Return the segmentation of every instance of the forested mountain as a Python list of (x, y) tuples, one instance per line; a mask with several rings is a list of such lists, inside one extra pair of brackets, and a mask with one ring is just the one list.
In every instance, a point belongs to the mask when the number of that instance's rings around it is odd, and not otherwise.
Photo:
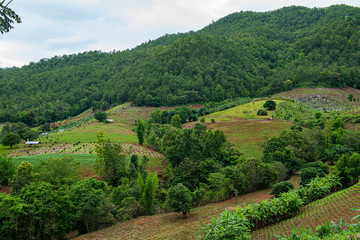
[(145, 43), (133, 49), (119, 52), (106, 53), (94, 51), (71, 55), (57, 56), (50, 59), (44, 59), (20, 68), (0, 69), (0, 122), (11, 121), (21, 121), (31, 125), (37, 125), (62, 119), (79, 113), (88, 108), (99, 109), (131, 100), (135, 105), (146, 105), (159, 106), (222, 100), (235, 97), (262, 96), (279, 92), (287, 89), (304, 86), (351, 87), (360, 88), (360, 8), (343, 5), (336, 5), (328, 8), (287, 7), (274, 11), (262, 13), (252, 12), (240, 12), (229, 15), (211, 24), (199, 31), (164, 36), (156, 40)]

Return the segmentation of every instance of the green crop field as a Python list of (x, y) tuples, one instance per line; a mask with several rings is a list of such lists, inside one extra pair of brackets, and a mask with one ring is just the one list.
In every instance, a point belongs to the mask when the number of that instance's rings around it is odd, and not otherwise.
[(290, 235), (294, 227), (305, 227), (314, 231), (318, 225), (323, 225), (327, 222), (333, 221), (338, 223), (341, 219), (345, 222), (350, 223), (352, 218), (358, 215), (358, 212), (351, 209), (359, 208), (360, 204), (360, 182), (350, 188), (334, 193), (322, 199), (309, 204), (305, 206), (300, 210), (299, 214), (290, 219), (285, 220), (278, 223), (257, 230), (252, 232), (252, 239), (278, 239), (273, 235)]

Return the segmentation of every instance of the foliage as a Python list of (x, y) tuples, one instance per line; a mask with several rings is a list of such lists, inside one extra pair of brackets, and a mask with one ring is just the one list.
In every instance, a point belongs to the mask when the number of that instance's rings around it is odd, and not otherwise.
[(94, 116), (96, 120), (99, 120), (97, 121), (102, 122), (106, 120), (107, 118), (107, 114), (105, 112), (99, 111), (97, 112), (96, 112)]
[(321, 168), (309, 167), (305, 167), (307, 168), (303, 168), (300, 174), (301, 179), (300, 184), (300, 185), (304, 187), (313, 179), (317, 177), (324, 177), (325, 175), (325, 174)]
[(7, 184), (10, 178), (12, 178), (15, 173), (16, 168), (12, 158), (8, 158), (4, 156), (0, 156), (0, 184), (4, 184), (3, 183)]
[(271, 100), (267, 100), (264, 104), (263, 107), (268, 110), (271, 111), (276, 109), (276, 105), (275, 101)]
[(257, 111), (257, 115), (260, 116), (267, 116), (268, 114), (266, 110), (260, 109)]
[(7, 133), (2, 139), (2, 144), (5, 146), (10, 146), (11, 149), (14, 145), (15, 145), (19, 143), (20, 143), (20, 136), (18, 134), (14, 133)]
[(145, 126), (142, 120), (140, 119), (138, 119), (138, 121), (137, 126), (135, 130), (137, 134), (138, 139), (138, 143), (141, 145), (143, 144), (144, 140)]
[(360, 157), (358, 153), (355, 153), (350, 156), (344, 155), (340, 158), (336, 164), (337, 174), (341, 177), (341, 181), (344, 186), (350, 186), (358, 182), (359, 181), (360, 171)]
[(69, 186), (79, 180), (80, 174), (79, 167), (79, 163), (74, 161), (74, 159), (70, 157), (60, 157), (56, 158), (51, 158), (42, 163), (38, 175), (38, 179), (42, 181), (51, 183), (51, 184), (56, 186), (69, 185)]
[(282, 193), (287, 192), (292, 189), (294, 188), (293, 184), (292, 184), (288, 182), (278, 182), (280, 183), (276, 183), (273, 187), (272, 192), (271, 190), (270, 194), (275, 196), (276, 197), (280, 197)]
[(69, 194), (71, 200), (77, 209), (77, 229), (82, 233), (86, 233), (91, 232), (97, 229), (102, 225), (112, 224), (114, 220), (115, 208), (109, 200), (107, 196), (109, 189), (106, 183), (92, 178), (88, 178), (88, 179), (80, 181), (74, 184), (71, 188)]
[(9, 183), (12, 187), (12, 192), (17, 193), (19, 193), (22, 188), (28, 184), (30, 184), (34, 179), (33, 166), (27, 162), (23, 162), (17, 167), (15, 175), (11, 179)]
[(192, 198), (190, 190), (185, 186), (183, 184), (179, 183), (179, 184), (169, 188), (166, 198), (166, 204), (169, 208), (170, 209), (177, 212), (181, 212), (183, 213), (183, 217), (185, 218), (187, 213), (191, 210), (192, 206)]
[(318, 161), (314, 162), (310, 162), (306, 164), (305, 164), (304, 168), (312, 167), (314, 168), (318, 168), (322, 170), (326, 175), (329, 174), (330, 170), (328, 169), (330, 169), (329, 165), (326, 164), (322, 162)]
[(143, 207), (147, 214), (152, 214), (154, 210), (154, 201), (156, 192), (158, 188), (158, 180), (157, 173), (153, 174), (149, 174), (144, 181), (143, 178), (139, 172), (137, 180), (137, 185), (140, 191), (141, 201), (141, 203)]
[(171, 119), (170, 124), (175, 127), (178, 128), (182, 128), (181, 124), (182, 122), (182, 121), (179, 115), (174, 115)]
[(2, 228), (0, 230), (0, 236), (4, 239), (67, 239), (67, 235), (72, 228), (75, 220), (75, 209), (71, 202), (66, 190), (62, 189), (58, 189), (48, 183), (31, 183), (23, 188), (18, 196), (15, 197), (10, 195), (0, 198), (0, 220)]
[(244, 213), (238, 209), (235, 211), (229, 211), (225, 210), (217, 219), (213, 218), (211, 224), (205, 225), (202, 224), (200, 231), (206, 234), (203, 239), (213, 240), (222, 239), (227, 240), (231, 240), (235, 239), (238, 240), (242, 240), (251, 239), (250, 232), (250, 225), (249, 221)]
[(1, 1), (3, 2), (0, 2), (0, 33), (2, 34), (8, 32), (9, 32), (9, 30), (13, 28), (13, 24), (15, 20), (16, 23), (21, 23), (21, 18), (11, 9), (7, 6), (11, 3), (11, 1), (7, 3), (5, 1)]

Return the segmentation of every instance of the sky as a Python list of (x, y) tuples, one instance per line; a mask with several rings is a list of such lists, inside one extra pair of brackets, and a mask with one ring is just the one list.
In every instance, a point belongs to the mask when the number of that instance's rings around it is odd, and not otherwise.
[(360, 7), (360, 0), (354, 0), (267, 0), (13, 0), (9, 5), (22, 19), (22, 24), (14, 24), (14, 29), (0, 36), (0, 68), (16, 66), (20, 67), (31, 62), (36, 62), (41, 59), (94, 50), (100, 50), (105, 52), (131, 49), (142, 43), (152, 40), (167, 34), (200, 30), (214, 21), (234, 12), (245, 11), (254, 11), (261, 12), (275, 10), (287, 6), (293, 5), (311, 7), (326, 7), (336, 4), (343, 4)]

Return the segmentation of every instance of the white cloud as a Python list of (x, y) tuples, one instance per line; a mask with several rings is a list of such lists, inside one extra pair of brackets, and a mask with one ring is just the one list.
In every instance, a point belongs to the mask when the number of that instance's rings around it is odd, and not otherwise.
[(343, 1), (335, 0), (275, 0), (271, 1), (265, 0), (196, 0), (134, 0), (130, 1), (126, 0), (53, 0), (49, 1), (43, 0), (14, 0), (10, 6), (21, 16), (23, 23), (15, 25), (14, 29), (4, 35), (0, 35), (0, 67), (20, 66), (31, 61), (37, 61), (42, 58), (48, 58), (56, 55), (60, 55), (91, 50), (100, 50), (107, 51), (131, 48), (150, 39), (155, 39), (168, 33), (186, 32), (192, 30), (198, 30), (214, 21), (231, 13), (243, 10), (266, 11), (278, 9), (284, 6), (297, 5), (312, 7), (324, 7), (341, 3), (355, 6), (359, 6), (358, 0), (347, 0)]

